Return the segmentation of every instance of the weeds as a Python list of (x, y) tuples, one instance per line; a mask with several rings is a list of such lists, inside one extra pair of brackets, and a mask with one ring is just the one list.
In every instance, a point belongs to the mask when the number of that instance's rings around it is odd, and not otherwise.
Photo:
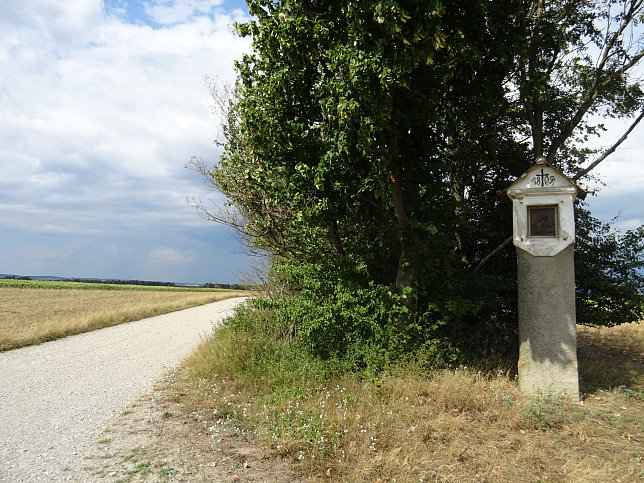
[(566, 420), (566, 408), (562, 401), (558, 401), (550, 398), (544, 399), (536, 399), (529, 402), (528, 406), (523, 415), (523, 422), (525, 426), (540, 430), (550, 430), (561, 429)]
[(143, 479), (151, 473), (151, 469), (152, 463), (147, 461), (145, 462), (138, 462), (134, 468), (126, 473), (131, 476), (138, 475)]
[(314, 479), (331, 479), (335, 481), (395, 481), (399, 482), (488, 480), (493, 481), (636, 481), (643, 471), (642, 458), (644, 404), (641, 387), (609, 389), (583, 368), (585, 386), (606, 387), (590, 391), (583, 406), (556, 399), (529, 400), (520, 395), (513, 375), (505, 369), (487, 370), (463, 367), (429, 371), (421, 364), (405, 363), (377, 374), (342, 372), (331, 360), (327, 363), (305, 355), (265, 309), (255, 313), (243, 311), (185, 363), (183, 375), (191, 380), (190, 403), (215, 441), (223, 425), (240, 434), (258, 435), (278, 455), (299, 462), (303, 473)]

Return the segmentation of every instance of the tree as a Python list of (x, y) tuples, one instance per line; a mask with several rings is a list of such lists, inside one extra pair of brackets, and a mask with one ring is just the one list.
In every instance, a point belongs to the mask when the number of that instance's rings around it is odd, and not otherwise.
[[(512, 333), (515, 322), (515, 264), (513, 252), (501, 249), (511, 231), (510, 210), (500, 205), (498, 194), (540, 154), (572, 177), (585, 177), (605, 153), (598, 153), (583, 145), (589, 136), (602, 132), (602, 125), (592, 125), (592, 115), (631, 117), (642, 111), (644, 95), (631, 73), (643, 56), (636, 34), (643, 2), (499, 1), (458, 0), (443, 6), (440, 2), (383, 0), (333, 2), (325, 0), (248, 0), (253, 20), (236, 26), (241, 35), (253, 37), (253, 51), (237, 63), (238, 83), (226, 102), (225, 149), (218, 166), (209, 171), (201, 160), (195, 165), (230, 201), (232, 210), (211, 216), (236, 228), (254, 248), (267, 252), (290, 293), (308, 296), (307, 310), (296, 311), (306, 334), (313, 325), (321, 323), (320, 339), (339, 326), (362, 342), (377, 333), (389, 340), (425, 340), (436, 334), (459, 346), (480, 346), (484, 336), (488, 346)], [(613, 311), (602, 320), (620, 323), (642, 314), (641, 285), (612, 293), (615, 302), (627, 298), (634, 306), (630, 312)], [(615, 258), (642, 267), (641, 252), (618, 253), (608, 246)], [(362, 310), (371, 296), (379, 300), (368, 314)], [(378, 332), (372, 320), (395, 330)], [(581, 222), (593, 225), (592, 218), (582, 217)], [(642, 231), (630, 235), (639, 243)], [(599, 262), (593, 270), (606, 268)]]

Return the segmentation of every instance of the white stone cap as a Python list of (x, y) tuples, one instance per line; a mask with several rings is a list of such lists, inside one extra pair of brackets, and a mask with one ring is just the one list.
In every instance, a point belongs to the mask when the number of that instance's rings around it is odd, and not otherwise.
[[(501, 195), (513, 201), (513, 244), (535, 256), (553, 256), (575, 242), (574, 201), (577, 197), (584, 199), (586, 195), (586, 191), (540, 157), (535, 164), (514, 181)], [(547, 222), (544, 229), (542, 221), (538, 221), (545, 213)]]
[(517, 197), (521, 197), (536, 191), (544, 194), (548, 193), (559, 194), (563, 192), (568, 193), (574, 193), (574, 196), (583, 199), (586, 197), (587, 192), (573, 181), (556, 168), (546, 162), (540, 160), (546, 158), (540, 157), (535, 164), (521, 175), (508, 187), (500, 194), (510, 198)]

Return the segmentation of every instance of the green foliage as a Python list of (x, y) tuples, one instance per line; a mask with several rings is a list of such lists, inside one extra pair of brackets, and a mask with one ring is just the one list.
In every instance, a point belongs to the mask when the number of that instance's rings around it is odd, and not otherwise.
[(235, 316), (227, 319), (217, 331), (217, 335), (210, 345), (212, 360), (216, 367), (208, 367), (216, 373), (242, 377), (254, 381), (259, 385), (265, 385), (273, 391), (279, 392), (281, 388), (289, 388), (300, 385), (300, 381), (310, 378), (316, 379), (333, 372), (329, 367), (309, 354), (295, 338), (294, 328), (286, 321), (278, 316), (275, 309), (267, 307), (261, 299), (255, 299), (248, 305), (237, 308)]
[[(516, 262), (512, 250), (501, 251), (489, 262), (486, 257), (511, 234), (511, 210), (497, 196), (541, 154), (572, 177), (596, 153), (583, 143), (603, 128), (589, 121), (591, 113), (628, 118), (642, 108), (644, 93), (628, 73), (644, 55), (637, 41), (629, 42), (623, 33), (637, 22), (643, 6), (629, 3), (616, 15), (608, 2), (538, 2), (457, 0), (448, 4), (413, 0), (324, 1), (296, 0), (249, 0), (252, 20), (235, 26), (241, 35), (252, 37), (252, 51), (237, 63), (238, 82), (227, 105), (224, 152), (219, 163), (209, 174), (215, 187), (227, 196), (234, 211), (219, 218), (237, 229), (254, 249), (269, 254), (275, 279), (284, 290), (280, 298), (270, 302), (312, 353), (329, 360), (340, 359), (356, 367), (376, 367), (405, 352), (427, 351), (441, 341), (449, 344), (448, 359), (457, 353), (477, 356), (506, 351), (516, 339)], [(598, 243), (611, 254), (586, 265), (584, 278), (615, 272), (611, 266), (638, 262), (641, 253), (619, 249), (607, 233), (596, 238), (591, 225), (582, 249)], [(641, 307), (641, 279), (631, 277), (631, 288), (604, 292), (614, 306), (628, 300), (628, 310), (602, 317), (605, 304), (583, 306), (598, 323), (618, 323), (636, 316)], [(601, 279), (612, 286), (620, 283), (616, 275)]]
[(274, 310), (281, 327), (288, 327), (300, 349), (324, 361), (331, 373), (348, 370), (373, 374), (414, 354), (420, 364), (434, 367), (458, 362), (458, 349), (450, 343), (443, 333), (445, 322), (439, 318), (439, 310), (429, 310), (420, 317), (410, 311), (404, 300), (412, 294), (397, 295), (390, 287), (375, 284), (366, 276), (364, 264), (350, 263), (350, 259), (342, 259), (343, 264), (330, 267), (320, 264), (293, 264), (283, 263), (276, 267), (279, 278), (288, 282), (289, 294), (273, 299), (259, 299), (254, 301), (255, 306)]
[(644, 319), (644, 295), (643, 291), (644, 281), (644, 226), (633, 230), (629, 230), (622, 234), (613, 230), (610, 224), (605, 224), (594, 218), (582, 206), (577, 210), (576, 257), (576, 285), (578, 322), (583, 324), (608, 327)]
[[(297, 280), (300, 289), (294, 291), (293, 299), (285, 305), (284, 314), (297, 323), (301, 337), (310, 347), (313, 353), (326, 358), (353, 352), (360, 359), (373, 352), (385, 352), (391, 348), (394, 323), (405, 316), (407, 309), (394, 298), (398, 298), (386, 287), (361, 280), (360, 273), (352, 270), (352, 266), (328, 267), (318, 264), (288, 265), (280, 267), (289, 280)], [(370, 354), (376, 360), (379, 354)]]

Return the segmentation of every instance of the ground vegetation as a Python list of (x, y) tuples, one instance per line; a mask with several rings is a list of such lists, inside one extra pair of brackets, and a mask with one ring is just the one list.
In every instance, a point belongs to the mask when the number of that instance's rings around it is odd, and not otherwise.
[(502, 366), (464, 367), (430, 371), (412, 363), (370, 378), (348, 373), (332, 375), (320, 364), (278, 336), (270, 314), (242, 312), (181, 365), (156, 384), (154, 391), (135, 403), (103, 433), (85, 463), (88, 473), (106, 481), (339, 481), (343, 482), (496, 481), (597, 481), (636, 482), (644, 478), (644, 327), (633, 323), (610, 328), (579, 327), (579, 365), (584, 401), (582, 405), (557, 398), (528, 399), (519, 393), (512, 368)]

